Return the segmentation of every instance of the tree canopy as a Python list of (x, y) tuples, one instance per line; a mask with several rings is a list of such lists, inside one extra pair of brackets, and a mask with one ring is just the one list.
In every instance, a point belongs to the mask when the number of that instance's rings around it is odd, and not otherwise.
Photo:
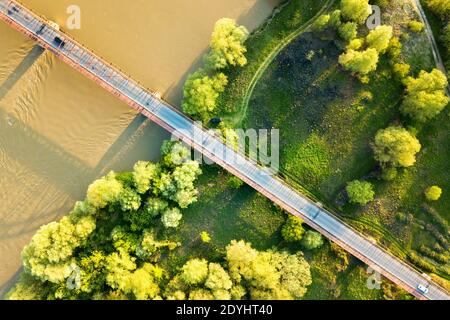
[(282, 233), (283, 239), (288, 242), (293, 242), (300, 241), (302, 238), (304, 233), (303, 222), (300, 218), (290, 215), (287, 219), (286, 223), (283, 226), (281, 231)]
[(373, 185), (366, 181), (362, 181), (356, 180), (347, 184), (346, 190), (349, 197), (351, 203), (362, 205), (366, 205), (366, 204), (374, 199), (375, 193), (373, 189)]
[(382, 25), (375, 28), (375, 29), (370, 31), (366, 38), (366, 43), (368, 47), (377, 50), (381, 54), (386, 52), (390, 44), (390, 40), (392, 39), (393, 35), (393, 28), (390, 26)]
[(248, 51), (244, 45), (245, 40), (248, 38), (248, 30), (243, 26), (238, 26), (233, 19), (223, 18), (216, 22), (213, 33), (212, 33), (210, 45), (211, 49), (210, 53), (205, 58), (207, 67), (212, 69), (219, 70), (231, 65), (232, 66), (243, 66), (248, 62), (244, 54)]
[(421, 149), (420, 142), (404, 128), (396, 126), (393, 126), (386, 129), (380, 130), (376, 135), (373, 147), (375, 158), (378, 161), (383, 165), (391, 165), (395, 167), (410, 167), (416, 162), (415, 156)]
[(371, 13), (372, 11), (368, 0), (341, 0), (341, 11), (343, 18), (348, 21), (352, 21), (356, 22), (360, 24), (364, 23)]
[(344, 68), (353, 72), (358, 73), (362, 75), (366, 75), (372, 71), (376, 70), (379, 58), (378, 51), (372, 48), (370, 48), (363, 51), (356, 51), (351, 49), (346, 52), (339, 57), (339, 62)]
[(228, 82), (227, 77), (221, 72), (210, 77), (204, 69), (199, 69), (188, 77), (183, 90), (184, 97), (182, 106), (184, 111), (188, 114), (198, 116), (205, 121), (209, 120), (210, 116), (215, 110), (220, 92), (223, 92)]
[(409, 77), (405, 80), (406, 88), (406, 96), (401, 107), (401, 111), (415, 120), (422, 122), (432, 119), (438, 115), (447, 105), (450, 101), (445, 92), (448, 82), (446, 77), (439, 69), (435, 69), (431, 72), (421, 71), (417, 78)]

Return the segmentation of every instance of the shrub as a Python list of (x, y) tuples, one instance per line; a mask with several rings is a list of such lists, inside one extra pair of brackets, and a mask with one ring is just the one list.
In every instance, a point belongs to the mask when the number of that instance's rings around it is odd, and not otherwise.
[(426, 199), (430, 201), (435, 201), (439, 200), (442, 194), (442, 190), (440, 187), (436, 186), (430, 186), (425, 192)]
[(322, 246), (323, 244), (323, 239), (321, 234), (317, 232), (309, 230), (308, 232), (307, 230), (301, 241), (301, 244), (305, 249), (310, 250), (318, 248)]
[(299, 218), (295, 216), (290, 215), (287, 220), (281, 231), (283, 239), (288, 242), (293, 242), (300, 241), (302, 238), (305, 231), (302, 225), (303, 221)]
[(228, 179), (228, 186), (231, 188), (235, 189), (239, 189), (244, 183), (243, 181), (238, 178), (234, 176), (233, 176)]
[(349, 183), (346, 188), (349, 198), (351, 203), (362, 205), (366, 205), (366, 204), (374, 199), (375, 193), (373, 189), (373, 185), (366, 181), (362, 181), (356, 180)]
[(424, 29), (424, 24), (422, 22), (416, 21), (410, 21), (408, 24), (408, 28), (412, 31), (418, 33), (422, 32)]
[(349, 50), (343, 54), (339, 58), (339, 62), (344, 68), (353, 72), (358, 73), (362, 75), (365, 75), (372, 71), (376, 70), (379, 59), (378, 53), (374, 48), (369, 48), (368, 50), (362, 51)]

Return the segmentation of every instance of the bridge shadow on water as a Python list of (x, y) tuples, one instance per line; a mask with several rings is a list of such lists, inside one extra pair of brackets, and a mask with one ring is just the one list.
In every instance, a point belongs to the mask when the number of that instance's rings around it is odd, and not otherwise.
[(42, 47), (36, 45), (25, 57), (0, 87), (0, 100), (2, 100), (8, 93), (33, 65), (45, 51)]

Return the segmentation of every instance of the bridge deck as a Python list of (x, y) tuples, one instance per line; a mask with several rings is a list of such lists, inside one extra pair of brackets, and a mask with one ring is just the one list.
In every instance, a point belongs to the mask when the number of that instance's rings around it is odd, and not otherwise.
[[(337, 218), (331, 213), (291, 188), (279, 178), (268, 175), (265, 169), (224, 145), (220, 139), (210, 133), (138, 83), (63, 32), (53, 29), (48, 22), (15, 1), (0, 0), (0, 19), (39, 43), (43, 47), (51, 51), (62, 60), (173, 134), (257, 190), (292, 214), (302, 218), (306, 223), (397, 284), (420, 299), (448, 300), (450, 298), (446, 291), (404, 262), (393, 256)], [(427, 285), (429, 291), (426, 295), (416, 290), (419, 284)]]

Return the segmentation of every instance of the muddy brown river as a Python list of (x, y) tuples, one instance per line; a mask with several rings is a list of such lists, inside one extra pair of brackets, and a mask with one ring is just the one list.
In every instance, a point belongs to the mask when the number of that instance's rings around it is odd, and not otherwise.
[[(0, 297), (9, 289), (20, 269), (20, 251), (39, 227), (67, 213), (77, 199), (82, 199), (89, 182), (111, 170), (129, 170), (135, 161), (157, 158), (162, 140), (169, 137), (163, 130), (146, 120), (128, 107), (17, 32), (0, 21)], [(150, 88), (160, 91), (166, 99), (176, 105), (180, 104), (182, 83), (189, 72), (196, 68), (207, 47), (214, 22), (221, 17), (232, 17), (251, 30), (263, 22), (280, 0), (76, 0), (21, 0), (30, 8), (56, 22), (78, 40)], [(66, 29), (67, 7), (74, 3), (81, 9), (81, 30)]]

